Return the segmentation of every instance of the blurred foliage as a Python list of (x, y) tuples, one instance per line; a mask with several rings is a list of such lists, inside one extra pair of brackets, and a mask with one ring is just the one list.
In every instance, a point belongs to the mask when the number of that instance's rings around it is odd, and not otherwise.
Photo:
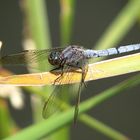
[[(140, 0), (130, 0), (125, 6), (118, 14), (118, 15), (107, 29), (97, 44), (97, 48), (104, 48), (111, 47), (115, 44), (118, 44), (128, 32), (139, 18), (140, 8)], [(25, 12), (29, 22), (28, 24), (31, 34), (31, 36), (35, 43), (37, 49), (43, 49), (51, 45), (51, 41), (49, 33), (49, 29), (47, 15), (45, 15), (46, 11), (45, 12), (46, 8), (43, 0), (26, 0), (24, 4), (26, 5)], [(73, 116), (73, 109), (66, 104), (67, 111), (59, 114), (57, 117), (52, 117), (39, 123), (24, 129), (21, 132), (17, 133), (12, 137), (8, 137), (7, 139), (36, 139), (40, 138), (47, 135), (53, 135), (53, 133), (57, 131), (64, 126), (69, 126), (68, 123), (72, 122)], [(61, 43), (62, 45), (66, 45), (70, 42), (73, 26), (73, 21), (76, 9), (75, 3), (76, 4), (74, 0), (60, 0), (60, 10), (61, 8), (60, 17)], [(139, 76), (137, 76), (127, 80), (122, 83), (103, 92), (96, 96), (91, 98), (80, 104), (80, 114), (92, 108), (106, 100), (125, 90), (127, 90), (139, 84)], [(78, 119), (84, 123), (88, 126), (96, 130), (110, 138), (124, 140), (128, 138), (119, 132), (97, 120), (91, 117), (86, 116), (82, 116)], [(8, 125), (10, 121), (9, 115), (4, 107), (1, 106), (0, 111), (0, 122), (6, 122), (6, 125), (1, 125), (1, 129), (2, 137), (9, 136), (10, 134), (10, 129)], [(37, 89), (25, 88), (33, 94), (38, 94), (41, 96), (46, 96), (46, 90), (44, 91), (41, 89)], [(69, 139), (70, 130), (65, 130), (59, 133), (59, 139), (63, 140), (64, 139)], [(45, 70), (43, 65), (39, 64), (41, 70)], [(53, 137), (56, 137), (57, 135)]]

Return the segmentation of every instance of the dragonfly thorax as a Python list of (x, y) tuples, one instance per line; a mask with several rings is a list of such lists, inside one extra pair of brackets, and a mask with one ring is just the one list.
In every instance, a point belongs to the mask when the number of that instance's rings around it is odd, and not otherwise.
[(61, 62), (61, 59), (60, 54), (62, 53), (58, 52), (51, 52), (48, 58), (49, 63), (52, 65), (59, 66)]

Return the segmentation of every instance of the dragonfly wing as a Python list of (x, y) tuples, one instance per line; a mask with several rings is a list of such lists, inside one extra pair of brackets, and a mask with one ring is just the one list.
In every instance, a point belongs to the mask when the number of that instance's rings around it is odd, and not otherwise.
[(81, 93), (82, 83), (80, 83), (78, 89), (78, 94), (76, 100), (75, 108), (74, 113), (74, 124), (76, 124), (77, 119), (79, 111), (79, 106)]
[(81, 69), (82, 70), (81, 77), (81, 81), (78, 88), (78, 94), (77, 95), (75, 108), (74, 115), (74, 123), (75, 125), (78, 117), (79, 109), (79, 108), (81, 93), (81, 91), (83, 84), (86, 88), (86, 85), (84, 81), (85, 77), (87, 73), (88, 68), (86, 64), (86, 61), (83, 61)]
[(42, 112), (42, 116), (44, 119), (48, 118), (53, 115), (57, 115), (56, 114), (61, 112), (66, 109), (68, 108), (65, 108), (64, 93), (63, 95), (65, 88), (65, 86), (59, 85), (57, 85), (53, 91), (45, 101)]
[(51, 53), (49, 52), (56, 51), (62, 52), (63, 48), (55, 48), (53, 49), (37, 50), (26, 50), (20, 53), (12, 54), (4, 56), (0, 58), (0, 63), (3, 65), (27, 65), (31, 63), (32, 64), (40, 62), (38, 61), (43, 61), (47, 59), (48, 59), (48, 55)]
[[(42, 111), (43, 118), (46, 118), (51, 115), (55, 112), (60, 111), (65, 108), (61, 108), (60, 105), (62, 102), (63, 99), (65, 99), (61, 96), (63, 91), (64, 91), (64, 88), (63, 87), (65, 86), (59, 85), (59, 88), (55, 88), (55, 90), (54, 90), (46, 101), (44, 105), (43, 112)], [(78, 115), (79, 109), (80, 98), (82, 85), (85, 84), (84, 81), (85, 76), (87, 71), (87, 67), (84, 66), (82, 69), (81, 78), (81, 82), (79, 84), (78, 89), (78, 93), (76, 101), (74, 116), (74, 123), (76, 123)], [(58, 84), (58, 81), (61, 85), (61, 81), (63, 84), (66, 79), (66, 81), (69, 80), (70, 82), (71, 78), (72, 75), (70, 73), (70, 76), (68, 71), (70, 70), (70, 67), (69, 67), (65, 68), (65, 70), (66, 72), (61, 74), (60, 78), (56, 79), (55, 83), (56, 81)], [(61, 80), (63, 79), (64, 81)], [(68, 89), (67, 90), (68, 92)]]
[[(65, 98), (63, 93), (65, 92), (63, 91), (68, 91), (68, 87), (70, 86), (66, 87), (66, 85), (62, 86), (61, 83), (62, 81), (62, 83), (66, 80), (70, 79), (69, 74), (70, 73), (65, 73), (63, 74), (58, 78), (54, 81), (54, 85), (56, 81), (57, 83), (58, 84), (50, 95), (45, 102), (44, 105), (42, 113), (43, 118), (47, 118), (52, 115), (61, 111), (67, 108), (63, 108), (65, 107), (61, 105), (64, 104), (65, 104), (64, 99)], [(67, 72), (69, 69), (68, 67)], [(65, 77), (64, 79), (62, 78)]]
[(42, 112), (42, 115), (45, 120), (47, 118), (59, 110), (58, 106), (58, 102), (56, 96), (56, 94), (55, 89), (50, 95), (46, 101), (45, 101)]

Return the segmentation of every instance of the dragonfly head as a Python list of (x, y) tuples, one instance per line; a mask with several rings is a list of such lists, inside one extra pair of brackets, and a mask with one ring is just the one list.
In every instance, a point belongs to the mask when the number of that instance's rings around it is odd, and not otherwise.
[(52, 65), (59, 66), (61, 62), (60, 53), (61, 52), (53, 51), (55, 52), (51, 52), (48, 58), (49, 63)]

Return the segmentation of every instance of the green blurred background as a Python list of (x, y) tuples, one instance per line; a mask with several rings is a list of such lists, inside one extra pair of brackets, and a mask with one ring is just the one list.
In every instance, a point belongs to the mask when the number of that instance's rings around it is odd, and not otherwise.
[[(115, 18), (123, 7), (127, 4), (128, 0), (109, 0), (105, 1), (91, 0), (76, 0), (74, 21), (73, 26), (72, 32), (72, 36), (70, 44), (75, 44), (82, 45), (86, 48), (93, 48), (106, 29)], [(102, 103), (94, 109), (89, 111), (89, 114), (94, 117), (126, 135), (136, 140), (140, 139), (139, 127), (140, 119), (140, 108), (139, 110), (140, 102), (140, 89), (138, 85), (137, 87), (116, 96)], [(23, 30), (23, 14), (21, 9), (19, 5), (20, 1), (14, 0), (10, 1), (8, 0), (0, 1), (0, 39), (3, 43), (2, 54), (7, 54), (13, 52), (18, 52), (22, 50)], [(61, 46), (60, 37), (60, 28), (59, 15), (60, 11), (59, 2), (60, 1), (46, 0), (46, 4), (50, 30), (52, 46)], [(102, 91), (136, 74), (128, 74), (126, 75), (93, 81), (88, 83), (88, 88), (82, 92), (82, 101), (92, 96), (97, 94)], [(94, 131), (78, 121), (76, 128), (71, 126), (71, 139), (75, 140), (78, 139), (83, 140), (87, 139), (104, 140), (110, 139), (96, 131)], [(26, 105), (24, 109), (20, 111), (17, 111), (12, 108), (10, 104), (9, 105), (12, 115), (21, 127), (25, 127), (33, 123), (31, 107), (29, 94), (25, 94), (26, 96)], [(121, 45), (136, 43), (140, 43), (140, 23), (138, 19), (137, 21), (121, 40), (117, 45), (114, 45), (114, 47)], [(20, 68), (17, 72), (17, 69), (9, 67), (9, 69), (16, 73), (26, 73), (28, 69), (24, 68)]]

